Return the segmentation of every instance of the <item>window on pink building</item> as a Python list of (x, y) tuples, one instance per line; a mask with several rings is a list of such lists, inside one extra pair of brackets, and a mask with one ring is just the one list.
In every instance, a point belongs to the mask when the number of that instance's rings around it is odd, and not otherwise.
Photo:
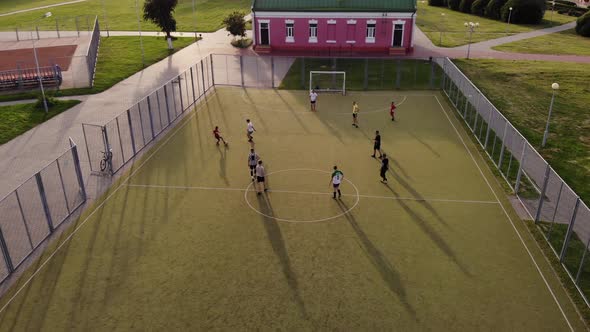
[(355, 35), (356, 25), (354, 24), (348, 24), (347, 27), (347, 41), (354, 41), (355, 39)]
[(328, 24), (327, 29), (328, 27), (327, 36), (327, 40), (331, 41), (335, 41), (336, 39), (336, 24)]

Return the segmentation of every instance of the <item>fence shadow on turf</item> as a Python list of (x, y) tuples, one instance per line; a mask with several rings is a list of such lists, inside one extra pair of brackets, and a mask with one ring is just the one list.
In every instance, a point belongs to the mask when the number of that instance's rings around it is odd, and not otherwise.
[(275, 214), (272, 205), (270, 196), (267, 192), (261, 195), (257, 195), (257, 200), (259, 209), (263, 214), (261, 216), (270, 244), (282, 267), (282, 271), (287, 281), (288, 285), (291, 290), (293, 298), (301, 314), (305, 320), (310, 321), (304, 302), (301, 296), (296, 275), (292, 268), (290, 260), (282, 233), (277, 221), (274, 218)]
[(361, 242), (363, 249), (370, 261), (379, 273), (382, 279), (393, 294), (397, 296), (404, 307), (412, 317), (416, 319), (416, 312), (408, 301), (406, 292), (398, 272), (393, 267), (389, 261), (377, 247), (372, 242), (367, 235), (358, 224), (355, 217), (351, 212), (347, 212), (350, 208), (346, 203), (337, 198), (337, 202), (345, 217)]

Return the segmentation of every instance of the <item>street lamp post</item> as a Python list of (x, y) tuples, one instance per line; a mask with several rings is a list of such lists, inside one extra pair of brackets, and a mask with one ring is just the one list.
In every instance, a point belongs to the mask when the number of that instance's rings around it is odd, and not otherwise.
[(550, 2), (552, 3), (552, 7), (550, 19), (551, 23), (552, 26), (553, 24), (552, 17), (553, 15), (555, 3), (555, 1)]
[(39, 63), (38, 58), (35, 41), (35, 39), (33, 36), (33, 30), (35, 30), (35, 24), (38, 20), (52, 16), (52, 12), (47, 12), (41, 17), (34, 20), (32, 26), (33, 24), (33, 28), (31, 31), (31, 38), (33, 46), (34, 57), (36, 68), (37, 76), (39, 83), (42, 95), (44, 109), (46, 114), (47, 113), (49, 112), (48, 107), (46, 99), (44, 90), (42, 77), (40, 71)]
[(470, 48), (472, 39), (472, 35), (475, 30), (475, 29), (479, 27), (479, 23), (477, 22), (465, 22), (464, 25), (468, 30), (469, 34), (469, 41), (467, 53), (467, 59), (469, 59), (470, 53)]
[(559, 84), (554, 82), (551, 86), (552, 90), (552, 96), (550, 104), (550, 107), (547, 120), (545, 131), (544, 133), (542, 142), (541, 147), (545, 147), (547, 139), (549, 131), (550, 117), (551, 119), (552, 110), (554, 102), (555, 93), (559, 88)]
[(195, 41), (197, 38), (197, 22), (195, 8), (195, 0), (192, 0), (192, 5), (193, 17), (194, 29)]
[(135, 0), (135, 7), (138, 24), (139, 32), (140, 45), (142, 57), (142, 66), (145, 67), (145, 58), (143, 44), (142, 39), (141, 28), (141, 24), (138, 7), (138, 0)]
[(510, 26), (511, 15), (513, 8), (514, 7), (509, 7), (508, 26), (507, 24), (506, 31), (507, 32), (508, 32), (509, 24)]
[[(444, 29), (445, 17), (445, 13), (441, 13), (441, 24), (443, 27)], [(440, 29), (440, 33), (439, 46), (442, 46), (442, 39), (443, 31), (444, 30)]]

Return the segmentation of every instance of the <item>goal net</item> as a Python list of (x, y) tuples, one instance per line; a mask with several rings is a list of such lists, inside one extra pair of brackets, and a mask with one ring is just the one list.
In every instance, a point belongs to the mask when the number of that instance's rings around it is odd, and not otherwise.
[(310, 71), (310, 75), (309, 80), (310, 80), (309, 89), (318, 92), (330, 92), (346, 94), (346, 72), (342, 71)]

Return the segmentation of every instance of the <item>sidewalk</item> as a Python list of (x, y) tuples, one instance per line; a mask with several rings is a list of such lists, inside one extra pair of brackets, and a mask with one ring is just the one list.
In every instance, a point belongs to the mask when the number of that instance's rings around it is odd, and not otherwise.
[[(230, 45), (231, 36), (227, 36), (227, 32), (221, 30), (215, 33), (203, 34), (204, 39), (185, 48), (165, 59), (139, 72), (119, 83), (103, 93), (86, 96), (86, 100), (78, 105), (19, 136), (11, 141), (0, 146), (0, 197), (3, 197), (47, 164), (55, 159), (69, 147), (68, 138), (69, 136), (79, 145), (84, 177), (86, 182), (90, 174), (89, 165), (86, 155), (81, 123), (104, 123), (123, 112), (137, 101), (146, 95), (211, 53), (236, 54), (254, 54), (251, 50), (236, 49)], [(89, 192), (92, 198), (93, 193)]]

